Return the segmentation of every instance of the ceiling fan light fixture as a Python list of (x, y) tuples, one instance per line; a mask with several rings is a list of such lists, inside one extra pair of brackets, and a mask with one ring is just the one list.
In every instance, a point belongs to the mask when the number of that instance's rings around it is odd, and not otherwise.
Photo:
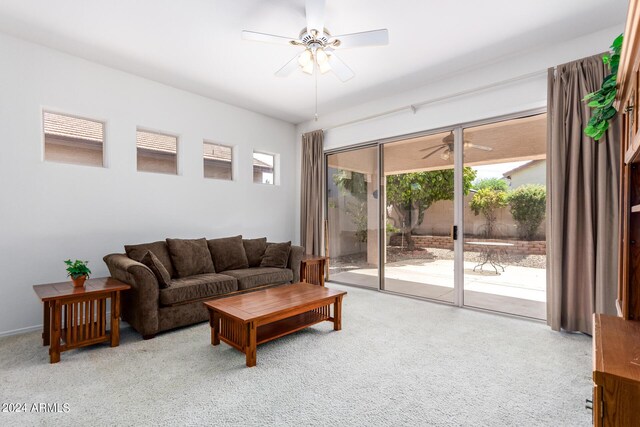
[(303, 66), (302, 67), (302, 71), (307, 74), (313, 74), (314, 64), (314, 63), (315, 62), (311, 61), (309, 62)]
[(321, 65), (328, 62), (328, 56), (324, 49), (321, 48), (316, 50), (316, 60), (319, 66), (320, 65)]
[(298, 59), (298, 62), (300, 66), (304, 68), (305, 67), (312, 62), (313, 57), (312, 53), (309, 49), (305, 49), (300, 55)]
[(450, 158), (450, 152), (449, 150), (445, 150), (440, 154), (440, 158), (443, 160), (449, 160)]
[(332, 69), (329, 63), (327, 62), (322, 62), (324, 63), (319, 63), (318, 67), (321, 74), (324, 74)]

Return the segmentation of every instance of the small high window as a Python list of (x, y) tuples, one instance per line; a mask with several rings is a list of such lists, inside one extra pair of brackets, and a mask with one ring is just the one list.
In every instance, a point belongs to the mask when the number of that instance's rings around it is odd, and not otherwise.
[(203, 145), (204, 173), (204, 178), (212, 178), (226, 180), (233, 180), (233, 157), (232, 159), (233, 153), (232, 147), (204, 141)]
[(275, 155), (271, 154), (254, 151), (253, 154), (253, 182), (256, 183), (268, 184), (273, 185), (275, 182)]
[(138, 129), (136, 137), (137, 155), (137, 170), (139, 171), (170, 174), (177, 174), (177, 148), (178, 138), (171, 135), (148, 131)]
[(104, 163), (103, 155), (104, 137), (104, 123), (97, 121), (44, 111), (43, 116), (44, 144), (44, 160), (46, 161), (95, 166), (103, 167)]

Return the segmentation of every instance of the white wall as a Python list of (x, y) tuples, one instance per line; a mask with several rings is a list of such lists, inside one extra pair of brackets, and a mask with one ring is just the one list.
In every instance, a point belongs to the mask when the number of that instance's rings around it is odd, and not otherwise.
[[(324, 129), (399, 108), (435, 99), (446, 98), (441, 101), (421, 107), (414, 114), (408, 110), (346, 126), (330, 129), (325, 132), (325, 150), (333, 149), (365, 142), (469, 122), (532, 109), (546, 107), (547, 77), (544, 71), (549, 67), (606, 51), (615, 37), (624, 30), (624, 22), (620, 25), (569, 41), (561, 41), (551, 46), (511, 56), (472, 70), (451, 70), (451, 76), (421, 88), (364, 104), (351, 109), (329, 112), (320, 111), (319, 121), (308, 121), (297, 126), (297, 139), (302, 133), (317, 129)], [(529, 78), (462, 96), (451, 96), (459, 93), (506, 81), (529, 74), (537, 74)], [(300, 146), (298, 142), (296, 155), (300, 159)], [(299, 237), (299, 226), (296, 226), (296, 237)], [(299, 159), (297, 175), (300, 176)], [(295, 194), (299, 194), (299, 178), (298, 186)]]
[(530, 184), (535, 184), (546, 185), (546, 160), (544, 160), (517, 171), (511, 174), (511, 178), (508, 180), (510, 189), (515, 189), (523, 185)]
[[(136, 243), (173, 237), (185, 238), (226, 236), (240, 234), (249, 237), (266, 236), (275, 242), (294, 238), (295, 168), (294, 141), (298, 141), (293, 125), (99, 65), (43, 47), (0, 34), (0, 227), (0, 335), (42, 324), (41, 307), (31, 285), (66, 280), (63, 259), (87, 259), (95, 277), (109, 274), (101, 257), (111, 252), (122, 252), (124, 243)], [(43, 162), (41, 112), (44, 108), (106, 121), (106, 168), (69, 165)], [(135, 126), (179, 134), (179, 176), (136, 172)], [(233, 183), (203, 178), (202, 139), (236, 146), (238, 176)], [(253, 148), (279, 154), (281, 177), (279, 187), (252, 183), (252, 152)]]

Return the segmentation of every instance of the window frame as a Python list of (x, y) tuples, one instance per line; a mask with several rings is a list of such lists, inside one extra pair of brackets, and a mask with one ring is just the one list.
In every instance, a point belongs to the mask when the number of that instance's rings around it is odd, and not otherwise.
[[(80, 114), (64, 112), (53, 108), (49, 108), (42, 106), (41, 111), (40, 132), (42, 140), (41, 145), (41, 161), (44, 163), (48, 163), (68, 165), (83, 167), (100, 168), (109, 168), (108, 161), (107, 150), (108, 146), (107, 141), (107, 121), (108, 120), (90, 117)], [(101, 164), (97, 165), (85, 163), (65, 161), (53, 160), (47, 159), (46, 151), (47, 141), (47, 134), (45, 128), (45, 114), (50, 114), (98, 123), (102, 126), (101, 156), (102, 160)]]
[(217, 142), (207, 139), (202, 139), (203, 145), (213, 145), (230, 149), (231, 154), (230, 163), (230, 168), (231, 176), (229, 179), (223, 178), (209, 177), (205, 176), (204, 164), (207, 160), (202, 153), (203, 163), (203, 178), (221, 181), (236, 181), (236, 173), (237, 169), (236, 164), (236, 147), (232, 145), (229, 145)]
[[(136, 171), (140, 173), (145, 173), (158, 174), (172, 176), (181, 176), (182, 172), (180, 166), (180, 135), (173, 133), (165, 131), (158, 130), (151, 128), (140, 126), (136, 126), (135, 140), (136, 156)], [(138, 133), (141, 132), (155, 134), (167, 137), (175, 138), (176, 142), (175, 157), (176, 168), (175, 169), (175, 173), (164, 172), (148, 170), (140, 170), (138, 163), (138, 151), (141, 147), (138, 147)], [(149, 151), (154, 151), (150, 150), (146, 149)]]
[[(253, 148), (251, 157), (252, 163), (252, 181), (254, 184), (258, 184), (270, 186), (275, 186), (279, 185), (279, 174), (277, 170), (278, 160), (278, 154), (266, 151), (258, 150)], [(273, 164), (272, 168), (273, 174), (273, 179), (271, 183), (260, 182), (256, 182), (253, 176), (255, 172), (255, 166), (252, 161), (257, 160), (254, 158), (255, 154), (260, 154), (270, 156), (273, 158)]]

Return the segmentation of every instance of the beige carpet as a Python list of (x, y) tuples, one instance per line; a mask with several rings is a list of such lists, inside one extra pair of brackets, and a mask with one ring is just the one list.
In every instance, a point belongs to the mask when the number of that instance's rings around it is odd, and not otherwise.
[(121, 346), (113, 349), (103, 345), (63, 353), (60, 364), (49, 365), (47, 349), (40, 345), (40, 332), (0, 339), (0, 403), (26, 403), (28, 411), (33, 403), (67, 403), (70, 411), (58, 413), (0, 413), (0, 425), (74, 425), (95, 426), (118, 425), (314, 425), (341, 426), (345, 425), (540, 426), (590, 426), (591, 414), (584, 409), (584, 400), (591, 394), (591, 341), (587, 336), (555, 333), (541, 323), (451, 307), (359, 289), (328, 284), (349, 291), (344, 301), (343, 331), (334, 333), (329, 322), (258, 347), (258, 367), (244, 368), (244, 355), (224, 344), (214, 348), (209, 343), (209, 325), (202, 324), (160, 335), (146, 342), (130, 329), (123, 329)]

